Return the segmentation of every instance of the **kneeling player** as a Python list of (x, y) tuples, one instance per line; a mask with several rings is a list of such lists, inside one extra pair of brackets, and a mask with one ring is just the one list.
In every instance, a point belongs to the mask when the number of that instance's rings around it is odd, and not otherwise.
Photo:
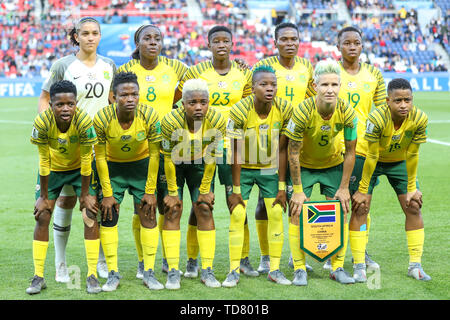
[[(368, 153), (365, 160), (358, 191), (353, 196), (353, 212), (350, 224), (350, 230), (354, 233), (360, 233), (366, 223), (373, 189), (378, 176), (385, 175), (396, 193), (402, 209), (406, 217), (405, 224), (410, 260), (408, 271), (408, 275), (418, 280), (431, 280), (431, 277), (424, 272), (421, 263), (424, 240), (424, 226), (421, 212), (422, 202), (422, 194), (417, 187), (416, 179), (418, 163), (419, 145), (426, 142), (426, 129), (428, 120), (425, 113), (413, 105), (412, 89), (410, 83), (403, 79), (393, 79), (388, 86), (387, 104), (375, 110), (369, 114), (364, 137), (368, 144)], [(355, 263), (354, 272), (354, 277), (365, 282), (365, 272), (364, 255), (366, 242), (361, 240), (351, 244)]]
[(115, 75), (112, 87), (116, 103), (107, 106), (99, 111), (94, 118), (94, 125), (100, 142), (95, 146), (96, 160), (96, 165), (102, 189), (100, 196), (102, 215), (103, 217), (100, 230), (100, 236), (109, 272), (106, 284), (102, 287), (102, 291), (112, 291), (116, 290), (120, 282), (117, 253), (118, 247), (118, 231), (117, 226), (119, 215), (119, 208), (126, 190), (133, 196), (135, 209), (139, 216), (140, 224), (140, 234), (143, 252), (144, 270), (143, 282), (149, 289), (156, 290), (163, 289), (163, 285), (155, 278), (154, 269), (155, 256), (159, 239), (159, 234), (156, 221), (156, 200), (155, 193), (159, 159), (160, 125), (157, 113), (152, 107), (138, 103), (139, 99), (139, 85), (135, 73), (121, 73)]
[[(292, 219), (289, 225), (289, 240), (295, 269), (293, 284), (298, 285), (307, 285), (307, 277), (304, 252), (300, 248), (299, 216), (304, 201), (310, 198), (314, 184), (320, 183), (321, 193), (325, 195), (327, 200), (334, 199), (340, 200), (344, 213), (344, 222), (350, 207), (349, 179), (354, 166), (356, 141), (356, 128), (357, 120), (355, 112), (346, 102), (338, 97), (340, 86), (340, 66), (334, 61), (321, 61), (316, 66), (314, 73), (314, 85), (317, 95), (304, 101), (298, 106), (293, 109), (293, 115), (286, 132), (289, 142), (288, 156), (291, 176), (293, 184), (293, 192), (289, 205)], [(348, 226), (346, 222), (344, 226), (343, 247), (331, 258), (332, 270), (330, 274), (330, 278), (344, 284), (355, 283), (354, 279), (345, 272), (343, 268), (348, 238)], [(342, 130), (344, 131), (345, 147), (345, 154), (342, 156), (342, 146), (340, 142)]]
[(223, 141), (226, 125), (225, 120), (219, 111), (209, 106), (209, 97), (207, 83), (200, 79), (192, 79), (185, 82), (183, 87), (182, 100), (183, 107), (174, 110), (163, 118), (161, 122), (163, 140), (162, 147), (164, 158), (164, 167), (169, 194), (164, 198), (165, 212), (164, 224), (162, 233), (166, 257), (169, 267), (166, 289), (180, 289), (179, 259), (180, 239), (180, 223), (184, 184), (188, 186), (192, 203), (192, 207), (197, 220), (197, 235), (202, 266), (201, 275), (201, 280), (207, 287), (220, 287), (220, 283), (216, 279), (213, 272), (213, 261), (215, 253), (215, 228), (213, 215), (214, 195), (212, 186), (216, 165), (215, 161), (216, 157), (222, 157)]
[[(31, 142), (37, 145), (39, 150), (39, 179), (34, 212), (36, 223), (33, 244), (33, 257), (35, 272), (30, 287), (25, 291), (29, 294), (35, 294), (46, 288), (46, 284), (44, 280), (44, 267), (49, 238), (49, 233), (48, 229), (55, 203), (64, 185), (72, 185), (80, 201), (80, 209), (86, 209), (86, 214), (94, 218), (98, 208), (95, 193), (90, 187), (92, 152), (92, 145), (97, 144), (97, 137), (89, 115), (76, 106), (77, 89), (71, 81), (63, 80), (52, 85), (50, 89), (50, 108), (38, 115), (35, 119), (31, 138)], [(88, 267), (87, 289), (88, 293), (97, 293), (101, 291), (97, 275), (96, 267), (99, 253), (99, 246), (98, 223), (93, 223), (91, 228), (85, 224), (85, 244)]]

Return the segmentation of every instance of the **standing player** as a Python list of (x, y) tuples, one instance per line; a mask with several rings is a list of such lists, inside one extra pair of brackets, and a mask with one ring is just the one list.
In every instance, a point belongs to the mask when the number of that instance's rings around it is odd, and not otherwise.
[[(49, 235), (48, 228), (57, 198), (64, 185), (72, 186), (80, 200), (80, 210), (85, 209), (89, 216), (95, 216), (98, 209), (94, 191), (90, 189), (92, 153), (92, 146), (97, 143), (97, 137), (91, 120), (87, 113), (76, 106), (77, 91), (75, 85), (69, 81), (63, 80), (54, 83), (49, 89), (50, 101), (50, 108), (39, 114), (35, 119), (30, 142), (38, 146), (39, 154), (39, 178), (36, 195), (36, 202), (34, 212), (36, 223), (33, 244), (33, 257), (35, 273), (30, 286), (26, 291), (29, 294), (35, 294), (46, 288), (44, 277), (44, 266), (48, 247)], [(96, 267), (99, 253), (99, 243), (98, 226), (96, 219), (91, 228), (85, 223), (85, 245), (88, 268), (87, 289), (88, 293), (97, 293), (101, 291), (97, 275)]]
[(214, 197), (213, 188), (213, 182), (216, 164), (216, 157), (222, 157), (223, 139), (225, 133), (226, 121), (219, 111), (209, 106), (209, 96), (207, 83), (201, 79), (192, 79), (185, 82), (183, 87), (182, 100), (183, 107), (173, 110), (162, 119), (162, 147), (164, 155), (164, 166), (168, 188), (168, 194), (164, 199), (165, 209), (163, 233), (163, 237), (169, 269), (166, 288), (171, 289), (180, 289), (179, 259), (180, 253), (180, 222), (182, 211), (183, 190), (185, 183), (189, 190), (194, 214), (198, 223), (196, 231), (202, 265), (201, 280), (207, 287), (220, 287), (220, 283), (216, 279), (213, 272), (213, 263), (215, 252), (215, 228), (213, 214)]
[(229, 202), (231, 215), (229, 233), (230, 271), (222, 286), (227, 287), (235, 287), (239, 280), (239, 266), (244, 237), (244, 223), (246, 216), (245, 208), (254, 184), (258, 185), (266, 206), (268, 215), (268, 241), (270, 261), (270, 270), (268, 274), (268, 279), (281, 285), (291, 285), (290, 281), (286, 279), (279, 267), (284, 238), (282, 214), (286, 207), (286, 194), (287, 140), (284, 135), (287, 125), (292, 113), (292, 108), (289, 102), (276, 96), (277, 88), (277, 79), (274, 70), (269, 66), (263, 65), (253, 70), (252, 89), (253, 95), (243, 99), (233, 106), (230, 112), (230, 117), (227, 127), (228, 135), (233, 138), (232, 143), (234, 148), (232, 165), (233, 193), (230, 197)]
[(107, 283), (102, 287), (102, 291), (115, 291), (120, 283), (120, 275), (118, 271), (117, 251), (118, 247), (118, 233), (117, 226), (119, 215), (119, 208), (126, 190), (133, 196), (135, 209), (138, 213), (140, 222), (140, 233), (143, 253), (144, 269), (143, 282), (149, 289), (156, 290), (164, 288), (157, 280), (153, 271), (159, 236), (156, 220), (156, 200), (155, 193), (159, 159), (159, 145), (161, 140), (160, 125), (157, 113), (153, 108), (139, 103), (139, 86), (136, 75), (132, 73), (119, 73), (115, 75), (112, 87), (116, 103), (107, 106), (99, 111), (94, 119), (94, 124), (98, 137), (99, 143), (95, 147), (97, 170), (102, 189), (100, 200), (103, 219), (100, 231), (100, 237), (103, 246), (109, 273)]
[[(255, 68), (261, 65), (268, 65), (275, 69), (277, 80), (277, 96), (291, 102), (292, 106), (296, 106), (305, 99), (315, 94), (313, 86), (313, 68), (311, 63), (306, 59), (297, 56), (300, 42), (300, 37), (298, 28), (295, 24), (289, 23), (282, 23), (276, 26), (274, 34), (275, 38), (274, 43), (278, 50), (278, 55), (266, 58), (258, 62), (254, 67)], [(256, 224), (261, 253), (260, 265), (257, 270), (262, 273), (267, 273), (270, 268), (269, 263), (267, 235), (267, 214), (263, 199), (259, 197), (258, 203), (255, 214)], [(307, 269), (313, 270), (308, 264)]]
[[(69, 55), (58, 60), (51, 66), (49, 78), (44, 82), (39, 100), (39, 112), (46, 110), (49, 106), (49, 89), (52, 84), (63, 79), (73, 82), (77, 88), (77, 107), (87, 112), (89, 116), (93, 119), (97, 111), (109, 104), (111, 82), (116, 68), (113, 61), (96, 53), (101, 37), (100, 24), (94, 18), (86, 17), (79, 20), (70, 33), (70, 38), (73, 45), (79, 47), (79, 51), (74, 55)], [(65, 186), (57, 200), (54, 215), (53, 225), (55, 252), (55, 262), (56, 270), (55, 281), (60, 282), (69, 282), (69, 278), (66, 265), (66, 248), (70, 232), (73, 209), (76, 203), (76, 196), (72, 187)], [(101, 247), (98, 268), (99, 276), (103, 278), (107, 277), (107, 269)]]
[[(157, 112), (160, 120), (172, 110), (173, 101), (180, 99), (175, 97), (175, 91), (179, 82), (188, 68), (185, 64), (178, 60), (174, 59), (169, 59), (160, 55), (163, 45), (163, 36), (159, 28), (153, 25), (143, 25), (135, 32), (134, 37), (136, 48), (132, 55), (132, 60), (118, 68), (118, 72), (126, 71), (135, 73), (138, 79), (140, 91), (139, 100), (140, 103), (152, 106)], [(161, 194), (165, 194), (167, 187), (165, 181), (163, 157), (161, 153), (160, 160), (160, 166), (158, 174), (157, 191), (157, 198), (159, 213), (159, 217), (158, 224), (161, 238), (162, 240), (162, 229), (164, 218), (163, 206)], [(144, 270), (143, 261), (142, 246), (140, 242), (140, 223), (138, 215), (136, 211), (133, 217), (132, 228), (138, 255), (138, 267), (137, 278), (142, 278)], [(161, 241), (162, 245), (163, 263), (163, 271), (168, 273), (168, 266), (165, 258), (164, 245), (164, 241)]]
[[(212, 51), (212, 60), (199, 63), (188, 70), (179, 85), (178, 90), (182, 91), (185, 80), (200, 78), (206, 81), (208, 85), (210, 106), (216, 108), (226, 120), (228, 118), (231, 107), (241, 99), (251, 94), (251, 71), (242, 67), (235, 61), (230, 60), (230, 53), (233, 45), (231, 32), (226, 26), (214, 26), (208, 33), (208, 48)], [(191, 212), (188, 226), (187, 239), (187, 244), (188, 260), (186, 270), (185, 277), (197, 277), (198, 272), (197, 268), (198, 242), (196, 238), (196, 228), (197, 223), (193, 212)], [(229, 149), (229, 139), (225, 138), (223, 159), (218, 159), (218, 173), (220, 183), (225, 186), (225, 196), (228, 203), (228, 198), (232, 193), (231, 166), (230, 167), (231, 159)], [(251, 276), (258, 276), (259, 274), (253, 268), (250, 263), (248, 258), (249, 248), (249, 236), (248, 225), (246, 222), (245, 227), (245, 234), (244, 249), (242, 253), (241, 269), (244, 274)]]
[[(424, 225), (421, 212), (422, 202), (422, 194), (417, 186), (417, 174), (419, 151), (420, 144), (426, 143), (426, 131), (428, 119), (425, 113), (413, 105), (412, 87), (406, 79), (393, 79), (388, 85), (388, 90), (387, 104), (371, 112), (368, 117), (364, 139), (368, 146), (361, 177), (358, 190), (353, 196), (353, 214), (350, 222), (351, 230), (357, 230), (366, 223), (367, 215), (369, 211), (372, 195), (378, 176), (386, 175), (390, 184), (395, 191), (406, 218), (405, 225), (410, 261), (407, 275), (419, 280), (431, 281), (431, 277), (424, 272), (421, 263), (424, 241)], [(362, 282), (366, 281), (364, 258), (365, 247), (366, 243), (362, 241), (353, 247), (355, 260), (354, 277)]]
[[(362, 38), (361, 31), (354, 27), (346, 27), (341, 30), (338, 35), (338, 48), (341, 53), (342, 58), (339, 63), (341, 67), (341, 88), (339, 93), (339, 97), (347, 102), (355, 109), (358, 120), (358, 137), (363, 137), (365, 125), (367, 117), (373, 106), (378, 107), (384, 104), (386, 100), (385, 84), (381, 72), (375, 67), (365, 63), (361, 63), (359, 59), (362, 49)], [(356, 159), (351, 181), (360, 179), (365, 154), (367, 154), (367, 145), (363, 139), (358, 139), (356, 147)], [(367, 224), (363, 225), (361, 229), (349, 231), (349, 239), (351, 248), (353, 243), (366, 240), (368, 242), (370, 223), (370, 213), (367, 220)], [(378, 269), (379, 265), (365, 252), (365, 261), (359, 261), (354, 263), (364, 262), (368, 267)], [(357, 189), (357, 184), (350, 183), (350, 190), (351, 196)], [(329, 261), (324, 266), (324, 268), (331, 268)]]
[[(314, 184), (319, 183), (321, 194), (325, 195), (327, 200), (334, 199), (340, 200), (344, 213), (344, 223), (343, 248), (336, 253), (331, 259), (332, 269), (330, 275), (332, 279), (344, 284), (355, 283), (354, 279), (345, 272), (343, 268), (348, 238), (347, 213), (350, 207), (349, 181), (355, 160), (356, 132), (357, 120), (355, 111), (343, 100), (338, 97), (340, 86), (340, 67), (338, 63), (333, 61), (321, 61), (316, 66), (314, 72), (314, 85), (318, 95), (308, 99), (293, 109), (293, 114), (285, 135), (289, 138), (288, 156), (293, 189), (293, 193), (290, 200), (291, 220), (289, 226), (289, 241), (295, 270), (293, 284), (298, 285), (307, 285), (307, 277), (304, 252), (300, 248), (299, 216), (304, 202), (310, 198)], [(340, 134), (342, 130), (344, 132), (345, 146), (345, 153), (343, 156)]]

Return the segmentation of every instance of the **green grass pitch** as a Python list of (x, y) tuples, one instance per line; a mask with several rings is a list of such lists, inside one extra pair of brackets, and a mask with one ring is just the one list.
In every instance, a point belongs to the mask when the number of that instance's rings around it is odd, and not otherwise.
[[(37, 98), (0, 98), (0, 165), (1, 171), (0, 186), (0, 300), (58, 300), (62, 299), (81, 300), (95, 299), (108, 300), (118, 299), (139, 300), (274, 300), (333, 299), (352, 300), (356, 299), (393, 300), (446, 300), (450, 298), (449, 289), (450, 250), (448, 250), (450, 221), (448, 213), (450, 186), (450, 113), (448, 106), (450, 92), (436, 93), (416, 92), (415, 104), (426, 112), (430, 120), (428, 131), (429, 142), (421, 147), (418, 176), (424, 200), (423, 217), (425, 224), (425, 243), (422, 261), (425, 271), (433, 278), (431, 282), (420, 282), (407, 277), (408, 255), (404, 225), (404, 217), (394, 193), (384, 176), (374, 193), (372, 205), (372, 223), (368, 251), (381, 267), (380, 274), (368, 274), (369, 280), (368, 284), (341, 285), (329, 279), (328, 272), (322, 269), (322, 264), (307, 256), (307, 261), (315, 270), (308, 276), (308, 287), (282, 286), (269, 282), (264, 274), (257, 278), (248, 278), (242, 276), (237, 288), (230, 289), (224, 288), (213, 289), (207, 288), (197, 279), (181, 279), (181, 290), (175, 291), (164, 290), (153, 292), (144, 287), (141, 280), (136, 279), (137, 258), (131, 228), (132, 203), (130, 196), (126, 197), (122, 206), (119, 222), (119, 269), (123, 277), (119, 289), (110, 293), (103, 292), (98, 295), (88, 295), (85, 290), (85, 277), (87, 270), (84, 248), (82, 219), (77, 206), (73, 213), (72, 228), (67, 250), (67, 264), (75, 270), (80, 270), (79, 282), (73, 281), (70, 286), (54, 282), (54, 252), (52, 231), (46, 262), (45, 275), (48, 288), (38, 295), (30, 296), (25, 293), (33, 274), (32, 241), (35, 222), (33, 217), (34, 193), (38, 161), (37, 148), (29, 143), (31, 125), (37, 110)], [(216, 191), (216, 207), (214, 213), (216, 228), (216, 253), (214, 263), (215, 275), (222, 283), (228, 271), (228, 234), (229, 214), (225, 203), (223, 186), (217, 186)], [(258, 190), (254, 188), (248, 207), (251, 245), (250, 258), (255, 268), (259, 261), (259, 250), (253, 214)], [(182, 220), (182, 229), (180, 267), (184, 271), (186, 260), (186, 229), (189, 206), (185, 205)], [(287, 216), (285, 216), (285, 234), (281, 269), (289, 279), (293, 279), (293, 270), (288, 267), (289, 249), (287, 233)], [(167, 278), (161, 271), (161, 252), (159, 247), (155, 267), (157, 277), (163, 285)], [(345, 265), (345, 269), (352, 274), (351, 253), (348, 247)], [(311, 200), (321, 200), (316, 190)], [(190, 201), (185, 197), (185, 204)]]

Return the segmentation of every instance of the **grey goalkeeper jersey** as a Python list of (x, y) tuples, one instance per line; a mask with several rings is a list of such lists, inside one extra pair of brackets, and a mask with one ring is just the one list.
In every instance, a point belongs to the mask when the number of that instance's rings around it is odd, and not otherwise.
[(74, 83), (77, 89), (77, 106), (87, 112), (93, 119), (98, 111), (109, 104), (108, 98), (113, 78), (116, 71), (116, 67), (114, 63), (111, 59), (98, 55), (94, 67), (89, 67), (84, 64), (74, 55), (69, 55), (57, 60), (52, 66), (48, 77), (43, 84), (42, 90), (49, 92), (52, 84), (61, 80), (68, 80)]

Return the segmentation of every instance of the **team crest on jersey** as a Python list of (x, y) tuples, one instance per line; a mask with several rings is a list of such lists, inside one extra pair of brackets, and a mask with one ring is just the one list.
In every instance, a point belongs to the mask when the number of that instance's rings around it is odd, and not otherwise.
[(322, 125), (321, 128), (322, 131), (330, 131), (331, 127), (328, 125)]
[(401, 136), (402, 135), (393, 135), (392, 138), (393, 141), (397, 141), (400, 140)]
[(343, 128), (343, 124), (341, 123), (336, 123), (335, 126), (335, 131), (341, 131)]
[(162, 77), (162, 81), (167, 83), (170, 82), (170, 77), (166, 74), (165, 73)]
[(63, 144), (63, 145), (67, 144), (67, 140), (62, 138), (58, 138), (57, 140), (59, 144)]
[(146, 81), (149, 82), (153, 82), (157, 79), (152, 75), (147, 75), (145, 78)]
[(223, 89), (227, 88), (227, 83), (222, 81), (219, 81), (217, 85), (218, 85), (219, 88)]
[(136, 136), (136, 140), (139, 141), (140, 141), (144, 140), (146, 136), (145, 135), (145, 131), (141, 130), (143, 131), (139, 131)]
[(104, 77), (107, 81), (108, 80), (110, 79), (110, 75), (108, 71), (104, 71)]
[(273, 124), (273, 128), (276, 129), (280, 129), (281, 127), (281, 123), (280, 122), (276, 122)]
[(365, 92), (370, 92), (371, 91), (370, 84), (366, 84), (368, 83), (364, 84), (363, 88)]
[(357, 86), (358, 85), (354, 82), (348, 82), (347, 86), (348, 86), (349, 89), (355, 89)]
[(70, 139), (70, 143), (77, 143), (78, 141), (78, 136), (70, 136), (69, 141)]
[(411, 138), (412, 136), (412, 131), (405, 131), (405, 135), (407, 138)]
[(303, 83), (306, 82), (306, 76), (302, 74), (302, 75), (299, 76), (299, 81)]
[(239, 82), (238, 81), (234, 81), (233, 84), (233, 88), (236, 90), (240, 90), (241, 86)]
[(295, 77), (296, 76), (292, 75), (289, 74), (285, 76), (286, 81), (295, 81)]
[(122, 136), (121, 137), (121, 141), (127, 141), (131, 140), (132, 136), (130, 135), (124, 135)]

